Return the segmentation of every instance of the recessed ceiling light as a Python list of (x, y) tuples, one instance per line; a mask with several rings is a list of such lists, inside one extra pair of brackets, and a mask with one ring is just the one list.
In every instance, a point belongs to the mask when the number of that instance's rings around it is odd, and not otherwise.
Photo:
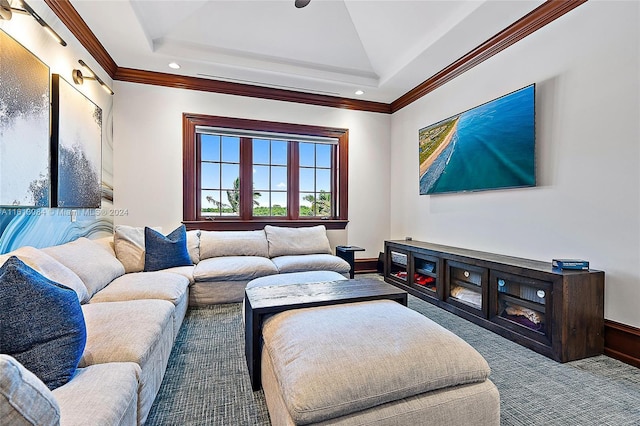
[(173, 69), (178, 69), (182, 67), (178, 64), (179, 63), (174, 62), (172, 62), (168, 64), (169, 67)]
[(363, 95), (365, 92), (362, 90), (357, 90), (355, 93), (355, 95)]

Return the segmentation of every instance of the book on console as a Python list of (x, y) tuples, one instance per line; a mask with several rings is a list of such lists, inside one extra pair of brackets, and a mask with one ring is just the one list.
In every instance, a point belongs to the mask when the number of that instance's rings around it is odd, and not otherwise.
[(589, 270), (589, 261), (584, 260), (580, 259), (552, 259), (552, 267), (562, 269), (581, 270)]

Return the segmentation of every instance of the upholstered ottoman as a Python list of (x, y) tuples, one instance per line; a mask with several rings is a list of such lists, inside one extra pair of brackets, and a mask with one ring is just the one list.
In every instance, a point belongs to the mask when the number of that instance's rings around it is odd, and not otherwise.
[(488, 378), (490, 371), (488, 364), (478, 352), (457, 336), (420, 314), (392, 301), (374, 301), (286, 311), (273, 316), (263, 325), (262, 383), (272, 425), (332, 424), (338, 425), (500, 425), (500, 403), (498, 390)]

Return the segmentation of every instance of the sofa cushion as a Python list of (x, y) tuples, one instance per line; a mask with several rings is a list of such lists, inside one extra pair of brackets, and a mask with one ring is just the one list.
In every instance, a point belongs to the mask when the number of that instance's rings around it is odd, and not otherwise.
[(175, 310), (173, 303), (163, 300), (132, 300), (130, 301), (103, 303), (89, 303), (82, 306), (87, 326), (87, 344), (80, 363), (80, 367), (113, 362), (134, 362), (141, 367), (138, 406), (138, 424), (143, 424), (160, 387), (166, 368), (174, 339), (173, 315)]
[(264, 230), (257, 230), (253, 231), (202, 231), (200, 237), (200, 260), (214, 257), (231, 256), (255, 256), (268, 257), (268, 245)]
[(182, 299), (187, 291), (189, 283), (188, 279), (180, 275), (163, 271), (158, 271), (154, 272), (142, 272), (126, 274), (117, 278), (105, 288), (94, 295), (90, 303), (111, 302), (133, 300), (156, 299), (171, 301), (175, 305)]
[(13, 255), (0, 269), (0, 353), (10, 354), (53, 390), (69, 381), (76, 369), (86, 343), (86, 328), (80, 304), (76, 293), (71, 289), (47, 279), (15, 257)]
[(307, 424), (341, 416), (434, 390), (460, 385), (485, 381), (491, 373), (488, 364), (480, 354), (462, 339), (420, 314), (395, 302), (384, 300), (285, 311), (266, 319), (263, 328), (264, 350), (268, 351), (287, 409), (297, 424)]
[(106, 248), (95, 242), (84, 237), (82, 237), (71, 242), (60, 245), (44, 248), (42, 250), (76, 273), (84, 283), (90, 297), (98, 291), (103, 288), (114, 279), (124, 274), (124, 267)]
[(196, 266), (193, 265), (189, 266), (183, 266), (164, 269), (163, 272), (168, 272), (180, 275), (188, 279), (189, 283), (192, 284), (195, 282), (194, 275), (194, 271), (195, 267)]
[(120, 362), (94, 365), (78, 369), (72, 381), (54, 390), (53, 394), (58, 402), (60, 409), (62, 424), (66, 426), (73, 425), (79, 426), (88, 424), (99, 425), (135, 425), (137, 413), (138, 383), (141, 372), (140, 368), (137, 364), (130, 362)]
[(187, 238), (185, 225), (181, 225), (166, 236), (148, 227), (145, 227), (145, 257), (144, 272), (156, 271), (168, 268), (191, 265), (193, 264), (187, 248)]
[(279, 273), (273, 262), (267, 258), (256, 256), (227, 256), (225, 257), (217, 257), (201, 260), (194, 269), (194, 278), (196, 282), (229, 280), (238, 281), (245, 281), (264, 276)]
[(24, 246), (8, 254), (0, 256), (0, 266), (10, 257), (14, 255), (35, 270), (52, 281), (59, 283), (74, 290), (78, 297), (80, 303), (86, 303), (89, 299), (89, 295), (87, 289), (81, 279), (74, 272), (52, 257), (41, 250), (28, 246)]
[(50, 426), (58, 425), (60, 420), (60, 408), (54, 396), (44, 383), (28, 370), (14, 358), (8, 355), (0, 354), (0, 418), (5, 425), (27, 426), (36, 425)]
[(348, 273), (350, 270), (350, 265), (345, 260), (333, 255), (327, 254), (310, 254), (308, 255), (280, 256), (271, 259), (278, 269), (279, 273), (287, 273), (303, 271), (332, 271), (340, 273)]
[(281, 227), (266, 225), (264, 228), (268, 242), (268, 253), (271, 258), (280, 256), (293, 255), (318, 254), (322, 253), (331, 254), (331, 249), (329, 241), (326, 234), (326, 229), (324, 225), (297, 228)]

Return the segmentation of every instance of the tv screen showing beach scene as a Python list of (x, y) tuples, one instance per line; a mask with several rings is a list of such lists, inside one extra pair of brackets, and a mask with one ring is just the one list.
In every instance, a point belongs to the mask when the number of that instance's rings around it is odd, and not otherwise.
[(525, 187), (535, 186), (535, 83), (523, 88), (426, 127), (419, 130), (419, 186), (421, 195), (444, 193)]

